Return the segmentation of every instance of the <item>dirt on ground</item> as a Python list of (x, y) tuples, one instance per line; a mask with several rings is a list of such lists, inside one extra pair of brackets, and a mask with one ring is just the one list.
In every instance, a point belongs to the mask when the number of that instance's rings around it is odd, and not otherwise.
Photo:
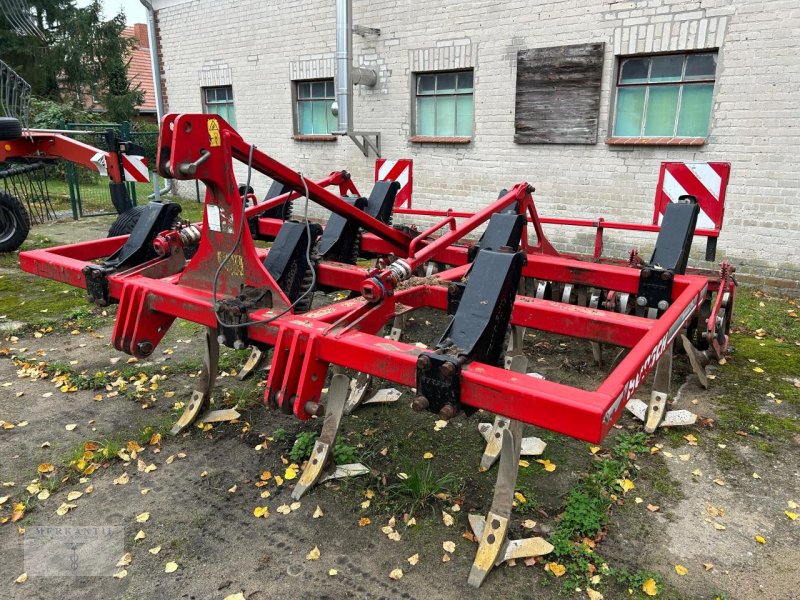
[[(478, 472), (484, 442), (476, 426), (493, 418), (488, 414), (460, 415), (443, 426), (435, 415), (411, 411), (412, 390), (373, 380), (371, 391), (393, 386), (403, 393), (395, 403), (363, 406), (343, 419), (337, 452), (340, 462), (361, 462), (371, 470), (364, 476), (321, 484), (295, 503), (290, 496), (303, 465), (301, 450), (312, 445), (321, 420), (302, 422), (262, 405), (264, 373), (243, 382), (235, 378), (248, 353), (223, 350), (213, 408), (238, 408), (238, 421), (197, 426), (175, 437), (167, 433), (188, 399), (202, 364), (201, 327), (178, 321), (148, 361), (134, 361), (111, 346), (114, 309), (88, 307), (80, 291), (20, 273), (15, 256), (0, 257), (0, 549), (0, 598), (323, 598), (628, 598), (793, 600), (800, 597), (800, 451), (800, 327), (794, 302), (740, 287), (732, 344), (736, 351), (711, 369), (710, 389), (702, 389), (683, 354), (676, 357), (672, 386), (676, 405), (701, 415), (696, 425), (643, 436), (641, 423), (626, 413), (600, 447), (527, 426), (525, 431), (548, 442), (543, 456), (522, 458), (510, 536), (557, 538), (586, 495), (585, 520), (600, 519), (596, 535), (568, 540), (568, 552), (495, 568), (478, 591), (466, 584), (476, 548), (466, 519), (470, 513), (487, 514), (498, 468)], [(123, 544), (115, 577), (37, 576), (47, 565), (26, 562), (25, 537), (42, 526), (116, 527)], [(524, 347), (532, 373), (590, 390), (604, 378), (617, 352), (604, 347), (604, 364), (596, 365), (586, 342), (527, 331)], [(108, 221), (91, 221), (36, 229), (27, 248), (101, 237)], [(417, 310), (408, 321), (405, 339), (433, 345), (447, 325), (446, 314)], [(593, 489), (594, 474), (624, 468), (625, 475), (607, 489)], [(649, 381), (637, 395), (648, 399)]]

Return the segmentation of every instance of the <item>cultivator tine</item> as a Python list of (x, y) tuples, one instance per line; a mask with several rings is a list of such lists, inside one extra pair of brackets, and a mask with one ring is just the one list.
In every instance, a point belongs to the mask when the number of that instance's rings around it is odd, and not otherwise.
[(523, 351), (523, 344), (525, 331), (524, 327), (513, 325), (511, 325), (510, 330), (509, 342), (506, 352), (504, 363), (504, 368), (511, 370), (511, 364), (513, 359), (517, 356), (522, 355)]
[(404, 332), (406, 324), (406, 313), (402, 313), (404, 314), (398, 315), (394, 318), (390, 332), (387, 338), (393, 341), (400, 341)]
[(594, 363), (598, 366), (602, 366), (602, 346), (599, 342), (591, 341), (590, 346), (592, 351)]
[[(502, 449), (503, 432), (510, 426), (510, 420), (505, 417), (497, 416), (493, 424), (485, 423), (480, 423), (478, 428), (487, 443), (484, 453), (482, 457), (479, 470), (484, 471), (489, 470), (499, 457)], [(538, 437), (526, 437), (521, 440), (521, 455), (536, 456), (542, 454), (546, 447), (546, 443)], [(507, 369), (521, 373), (527, 373), (528, 358), (520, 354), (506, 359)]]
[(709, 385), (708, 375), (706, 374), (705, 367), (711, 362), (707, 352), (702, 352), (695, 347), (685, 334), (681, 334), (681, 338), (684, 349), (689, 359), (692, 368), (702, 386), (707, 389)]
[(349, 381), (349, 392), (347, 396), (344, 408), (344, 414), (349, 415), (364, 402), (372, 380), (370, 375), (359, 371), (356, 377)]
[(219, 345), (215, 328), (206, 327), (205, 339), (204, 365), (186, 408), (181, 416), (171, 429), (171, 434), (176, 435), (180, 433), (193, 423), (208, 402), (218, 373), (219, 357)]
[(650, 400), (646, 414), (645, 425), (644, 429), (646, 433), (653, 433), (659, 426), (665, 417), (670, 385), (672, 370), (672, 346), (670, 345), (659, 360), (655, 368), (653, 383)]
[(645, 423), (644, 432), (653, 433), (660, 427), (688, 426), (694, 424), (697, 419), (697, 415), (687, 410), (667, 411), (672, 365), (672, 356), (673, 346), (670, 345), (658, 361), (654, 371), (653, 387), (649, 404), (637, 399), (631, 399), (626, 406), (632, 414)]
[(256, 347), (252, 347), (250, 354), (246, 362), (236, 377), (241, 381), (243, 381), (249, 377), (263, 366), (267, 359), (267, 352)]
[(343, 414), (350, 384), (349, 378), (342, 374), (335, 374), (332, 379), (329, 389), (327, 406), (322, 429), (299, 480), (292, 493), (294, 499), (299, 500), (305, 492), (318, 482), (325, 468), (332, 459), (332, 453), (335, 440)]
[[(533, 538), (522, 540), (509, 541), (507, 537), (508, 527), (512, 509), (522, 447), (522, 422), (506, 419), (501, 429), (501, 441), (500, 462), (492, 505), (486, 518), (471, 513), (468, 518), (474, 534), (480, 541), (467, 583), (475, 587), (479, 587), (493, 567), (513, 558), (539, 556), (551, 552), (553, 548), (544, 538)], [(527, 357), (519, 356), (512, 362), (511, 370), (523, 373), (527, 370)]]

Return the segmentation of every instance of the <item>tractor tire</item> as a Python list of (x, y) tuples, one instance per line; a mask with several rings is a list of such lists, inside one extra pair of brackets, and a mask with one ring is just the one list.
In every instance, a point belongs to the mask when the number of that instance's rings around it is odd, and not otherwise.
[(22, 129), (20, 121), (14, 118), (6, 117), (0, 117), (0, 140), (16, 140), (22, 136)]
[(30, 230), (30, 219), (27, 211), (18, 198), (4, 191), (0, 191), (0, 252), (11, 252), (16, 250), (20, 247), (27, 237)]
[(136, 206), (127, 211), (120, 214), (111, 226), (108, 232), (108, 237), (113, 237), (131, 234), (142, 214), (146, 205), (139, 205), (141, 206)]

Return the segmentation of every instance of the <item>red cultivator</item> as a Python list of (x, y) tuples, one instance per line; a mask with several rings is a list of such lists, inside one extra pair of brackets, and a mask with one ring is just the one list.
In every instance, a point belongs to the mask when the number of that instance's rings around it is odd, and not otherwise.
[[(481, 409), (500, 415), (487, 437), (496, 439), (495, 459), (502, 447), (495, 499), (488, 519), (470, 519), (481, 542), (469, 581), (478, 586), (492, 566), (507, 558), (546, 553), (548, 544), (540, 539), (510, 541), (505, 538), (521, 445), (521, 423), (529, 423), (597, 444), (605, 436), (648, 373), (656, 369), (652, 398), (642, 413), (651, 431), (665, 420), (673, 343), (686, 329), (700, 331), (695, 337), (710, 349), (704, 353), (684, 341), (699, 372), (706, 356), (724, 353), (733, 291), (732, 269), (725, 264), (715, 278), (685, 272), (699, 206), (690, 199), (667, 207), (652, 260), (639, 265), (593, 263), (559, 255), (545, 237), (527, 183), (517, 183), (484, 209), (458, 222), (452, 214), (424, 232), (390, 224), (398, 183), (378, 181), (369, 198), (361, 198), (347, 173), (338, 171), (319, 183), (309, 180), (249, 145), (223, 120), (206, 114), (167, 115), (161, 128), (158, 167), (162, 177), (201, 180), (207, 187), (204, 222), (199, 226), (177, 221), (178, 205), (150, 203), (131, 236), (21, 253), (21, 264), (26, 271), (84, 288), (97, 304), (119, 303), (113, 339), (116, 348), (138, 357), (149, 357), (176, 317), (207, 326), (205, 371), (174, 432), (192, 423), (208, 401), (216, 375), (219, 342), (237, 348), (273, 349), (264, 402), (303, 420), (325, 414), (322, 433), (294, 493), (298, 497), (325, 475), (349, 385), (344, 375), (333, 376), (325, 412), (319, 403), (331, 364), (417, 388), (413, 408), (430, 410), (444, 418)], [(604, 382), (591, 391), (526, 376), (520, 336), (525, 327), (587, 340), (598, 352), (603, 344), (625, 349)], [(410, 312), (427, 306), (454, 315), (434, 351), (401, 341), (403, 319)], [(233, 158), (275, 180), (269, 201), (249, 206), (250, 190), (234, 180)], [(315, 223), (284, 220), (286, 202), (302, 196), (333, 212), (324, 229)], [(313, 309), (314, 289), (349, 291), (348, 299)], [(479, 227), (486, 227), (478, 243), (467, 243), (465, 238)], [(355, 265), (359, 257), (376, 257), (374, 269)], [(274, 239), (270, 249), (257, 248), (253, 239)], [(338, 184), (339, 194), (325, 189)]]

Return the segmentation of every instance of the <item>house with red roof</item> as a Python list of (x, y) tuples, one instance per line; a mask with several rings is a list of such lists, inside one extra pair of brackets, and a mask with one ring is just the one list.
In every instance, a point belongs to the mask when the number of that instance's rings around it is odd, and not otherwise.
[(154, 92), (154, 84), (151, 67), (151, 57), (148, 37), (147, 24), (138, 23), (124, 29), (122, 33), (123, 36), (136, 39), (136, 46), (132, 49), (128, 69), (128, 75), (132, 88), (137, 88), (144, 92), (143, 102), (137, 107), (137, 115), (156, 118), (156, 102)]

